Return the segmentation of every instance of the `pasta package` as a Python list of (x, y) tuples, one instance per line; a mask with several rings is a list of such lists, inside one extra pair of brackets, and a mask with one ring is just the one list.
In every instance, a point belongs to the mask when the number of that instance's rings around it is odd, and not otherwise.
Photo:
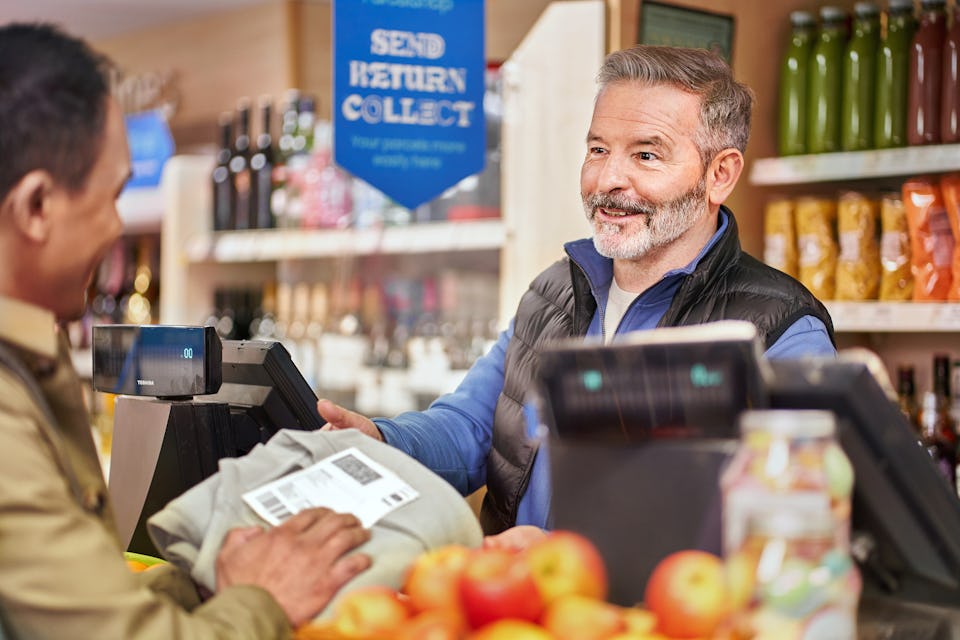
[(794, 215), (794, 202), (788, 198), (778, 198), (768, 202), (764, 211), (764, 262), (768, 265), (777, 269), (795, 278), (798, 278), (798, 266), (797, 243)]
[(954, 248), (954, 238), (938, 182), (928, 178), (912, 178), (904, 183), (901, 190), (908, 221), (911, 243), (911, 265), (914, 278), (913, 301), (947, 301), (952, 282), (952, 267)]
[(835, 233), (837, 203), (833, 199), (814, 197), (803, 197), (796, 200), (795, 212), (798, 253), (798, 279), (820, 300), (833, 300), (835, 293), (835, 281), (838, 251)]
[(845, 192), (839, 196), (837, 207), (837, 232), (839, 251), (836, 276), (836, 300), (856, 301), (873, 300), (877, 298), (880, 282), (880, 268), (879, 245), (877, 237), (879, 210), (879, 204), (877, 200), (857, 192)]
[(952, 281), (947, 300), (954, 301), (960, 301), (960, 252), (956, 248), (956, 240), (960, 238), (960, 172), (942, 176), (940, 183), (940, 187), (946, 211), (955, 243), (955, 248), (953, 254), (951, 271)]
[(906, 212), (900, 192), (883, 193), (880, 205), (881, 231), (880, 254), (881, 277), (879, 299), (883, 301), (908, 301), (912, 299), (914, 283), (911, 264), (910, 238)]

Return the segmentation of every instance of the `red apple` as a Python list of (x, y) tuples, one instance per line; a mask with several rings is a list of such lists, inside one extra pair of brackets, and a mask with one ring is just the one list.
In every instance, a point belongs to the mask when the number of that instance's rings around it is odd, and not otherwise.
[(549, 603), (563, 596), (575, 594), (601, 600), (606, 599), (608, 583), (604, 561), (594, 544), (587, 538), (580, 534), (570, 531), (558, 530), (551, 532), (545, 537), (533, 543), (525, 552), (531, 571), (545, 602)]
[(412, 609), (417, 612), (436, 609), (460, 610), (459, 585), (460, 578), (471, 550), (467, 547), (458, 545), (448, 545), (425, 552), (416, 558), (408, 571), (402, 590), (409, 598), (409, 603)]
[(684, 550), (670, 554), (658, 563), (651, 574), (645, 589), (645, 605), (657, 618), (657, 630), (671, 637), (682, 638), (708, 637), (726, 617), (728, 609), (723, 563), (719, 557), (703, 551), (693, 550)]
[(531, 622), (511, 619), (504, 619), (487, 625), (468, 636), (468, 640), (554, 640), (552, 635), (545, 629)]
[(334, 606), (333, 624), (339, 634), (354, 637), (375, 637), (390, 633), (410, 617), (409, 610), (396, 591), (379, 585), (359, 588), (344, 595)]
[(521, 554), (501, 548), (483, 548), (472, 551), (468, 558), (460, 580), (460, 594), (462, 607), (471, 628), (477, 629), (493, 621), (508, 618), (533, 621), (538, 619), (543, 609), (543, 601), (526, 562)]
[(620, 608), (604, 601), (576, 594), (561, 596), (549, 604), (544, 612), (541, 624), (559, 640), (604, 640), (625, 629), (625, 624)]

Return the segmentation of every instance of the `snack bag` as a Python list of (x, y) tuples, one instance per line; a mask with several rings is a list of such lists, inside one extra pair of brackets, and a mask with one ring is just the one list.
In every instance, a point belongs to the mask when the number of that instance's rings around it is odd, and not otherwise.
[(855, 192), (845, 192), (839, 198), (837, 208), (837, 221), (839, 252), (836, 277), (836, 300), (860, 301), (876, 299), (880, 282), (880, 261), (877, 237), (877, 220), (879, 213), (879, 203), (863, 194)]
[(835, 280), (838, 250), (835, 237), (836, 203), (833, 199), (813, 197), (798, 198), (795, 207), (798, 254), (798, 278), (819, 300), (833, 300), (835, 292)]
[(913, 296), (914, 281), (911, 266), (910, 238), (907, 217), (902, 197), (899, 192), (883, 193), (880, 206), (881, 228), (880, 256), (881, 276), (879, 299), (883, 301), (910, 301)]
[(764, 213), (764, 262), (794, 278), (798, 278), (798, 269), (797, 242), (794, 218), (794, 202), (788, 198), (777, 198), (767, 203)]
[(911, 262), (914, 279), (913, 301), (947, 301), (952, 282), (952, 267), (954, 248), (954, 237), (938, 183), (934, 179), (920, 177), (907, 180), (902, 187), (902, 195), (906, 211), (911, 239)]
[[(940, 187), (954, 240), (960, 238), (960, 172), (941, 176)], [(960, 301), (960, 252), (955, 249), (953, 255), (951, 272), (952, 276), (952, 282), (948, 294), (948, 301)]]

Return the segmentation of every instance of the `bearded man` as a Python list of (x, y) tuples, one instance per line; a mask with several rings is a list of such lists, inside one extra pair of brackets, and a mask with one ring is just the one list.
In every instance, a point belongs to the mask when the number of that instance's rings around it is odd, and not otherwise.
[(537, 442), (526, 435), (523, 407), (537, 371), (540, 351), (559, 340), (580, 336), (607, 341), (624, 332), (736, 319), (753, 322), (770, 359), (835, 354), (832, 322), (826, 309), (801, 283), (742, 252), (733, 213), (723, 205), (743, 172), (753, 99), (750, 89), (734, 80), (730, 68), (717, 56), (704, 50), (651, 46), (639, 46), (608, 55), (598, 75), (598, 90), (581, 172), (581, 197), (595, 236), (565, 244), (566, 256), (539, 274), (521, 299), (516, 314), (491, 351), (476, 362), (457, 390), (436, 400), (427, 411), (371, 420), (321, 399), (317, 407), (330, 429), (356, 428), (407, 452), (447, 479), (465, 495), (486, 484), (481, 520), (489, 544), (523, 547), (541, 534), (548, 521), (549, 479), (545, 462), (537, 458)]

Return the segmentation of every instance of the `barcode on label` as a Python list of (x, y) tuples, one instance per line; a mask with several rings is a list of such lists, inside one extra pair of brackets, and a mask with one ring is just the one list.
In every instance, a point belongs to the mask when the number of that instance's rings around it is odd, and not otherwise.
[(332, 463), (363, 486), (381, 478), (379, 474), (358, 458), (349, 454), (333, 461)]
[(270, 492), (265, 492), (256, 498), (270, 514), (278, 520), (282, 521), (294, 515), (274, 493)]

